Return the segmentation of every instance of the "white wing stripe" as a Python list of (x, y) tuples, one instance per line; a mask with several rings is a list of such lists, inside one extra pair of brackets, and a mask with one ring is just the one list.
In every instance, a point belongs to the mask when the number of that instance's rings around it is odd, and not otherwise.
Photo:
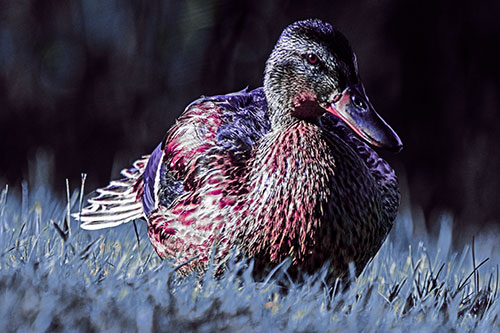
[(121, 174), (127, 178), (119, 180), (113, 180), (107, 187), (96, 190), (97, 196), (88, 200), (89, 205), (80, 212), (75, 212), (72, 216), (82, 222), (80, 226), (84, 229), (91, 230), (113, 227), (143, 217), (143, 209), (142, 200), (138, 195), (138, 191), (141, 187), (139, 182), (147, 164), (149, 155), (133, 163), (133, 168), (121, 170)]

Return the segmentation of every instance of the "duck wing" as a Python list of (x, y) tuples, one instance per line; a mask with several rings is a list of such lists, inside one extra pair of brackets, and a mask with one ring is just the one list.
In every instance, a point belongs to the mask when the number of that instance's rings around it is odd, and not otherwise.
[(239, 180), (239, 175), (234, 172), (246, 164), (256, 141), (270, 130), (270, 122), (267, 113), (267, 104), (262, 87), (251, 91), (244, 90), (231, 94), (200, 98), (189, 105), (178, 119), (176, 123), (168, 132), (165, 138), (152, 154), (144, 173), (144, 189), (143, 200), (145, 216), (148, 216), (160, 206), (168, 209), (178, 205), (179, 198), (186, 198), (190, 193), (199, 192), (202, 186), (223, 182), (230, 186), (232, 182), (236, 184)]
[[(134, 162), (132, 167), (121, 171), (123, 179), (111, 181), (105, 188), (96, 190), (97, 196), (88, 200), (89, 205), (72, 215), (82, 222), (81, 227), (90, 230), (112, 227), (141, 218), (147, 218), (161, 206), (165, 209), (172, 208), (177, 199), (198, 191), (208, 180), (211, 175), (222, 174), (237, 182), (236, 175), (229, 173), (246, 163), (254, 143), (270, 129), (270, 122), (267, 116), (267, 105), (263, 89), (259, 88), (252, 91), (243, 90), (235, 93), (210, 97), (203, 97), (190, 104), (168, 132), (165, 138), (152, 153)], [(184, 206), (185, 201), (178, 206)]]

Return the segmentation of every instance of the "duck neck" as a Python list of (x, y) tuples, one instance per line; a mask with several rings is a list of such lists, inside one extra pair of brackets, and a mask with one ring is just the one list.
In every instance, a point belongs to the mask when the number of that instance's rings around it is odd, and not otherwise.
[(292, 115), (291, 107), (292, 107), (291, 103), (287, 99), (283, 98), (283, 100), (275, 98), (271, 99), (267, 98), (268, 102), (268, 110), (271, 124), (271, 128), (278, 130), (278, 129), (282, 129), (289, 128), (295, 123), (300, 120)]
[(268, 112), (271, 124), (271, 128), (290, 128), (292, 124), (301, 120), (309, 122), (315, 122), (326, 112), (318, 103), (316, 95), (310, 91), (304, 90), (299, 92), (275, 91), (273, 87), (265, 87), (265, 93), (268, 104)]
[(292, 116), (292, 112), (294, 107), (293, 104), (292, 89), (282, 89), (281, 86), (292, 87), (288, 82), (288, 78), (283, 74), (287, 72), (283, 68), (282, 70), (272, 69), (272, 67), (268, 62), (266, 69), (263, 85), (264, 91), (268, 105), (268, 114), (270, 118), (271, 128), (276, 129), (284, 128), (288, 127), (298, 119)]

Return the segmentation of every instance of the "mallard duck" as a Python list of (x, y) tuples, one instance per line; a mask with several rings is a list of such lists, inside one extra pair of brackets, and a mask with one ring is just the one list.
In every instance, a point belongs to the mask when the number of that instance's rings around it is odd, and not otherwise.
[(105, 188), (97, 190), (98, 196), (89, 200), (89, 205), (74, 215), (81, 220), (81, 227), (88, 230), (112, 227), (142, 218), (146, 220), (149, 238), (158, 255), (173, 260), (183, 274), (206, 270), (212, 253), (216, 262), (223, 263), (234, 250), (254, 259), (256, 267), (270, 267), (289, 258), (294, 269), (304, 272), (313, 272), (328, 263), (334, 277), (345, 276), (353, 262), (357, 275), (377, 252), (391, 228), (399, 207), (400, 195), (396, 176), (389, 164), (379, 157), (372, 147), (398, 151), (402, 149), (402, 143), (398, 136), (375, 111), (367, 96), (359, 75), (356, 58), (346, 38), (329, 24), (316, 19), (296, 22), (284, 29), (266, 64), (263, 87), (219, 96), (203, 97), (191, 103), (153, 152), (135, 162), (132, 168), (123, 170), (124, 179), (113, 181)]

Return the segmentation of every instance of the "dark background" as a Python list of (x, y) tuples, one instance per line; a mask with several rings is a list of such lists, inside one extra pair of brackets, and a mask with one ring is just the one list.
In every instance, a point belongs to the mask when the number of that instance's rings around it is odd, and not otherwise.
[(15, 187), (24, 179), (47, 182), (62, 196), (65, 178), (69, 178), (73, 188), (79, 186), (81, 172), (88, 173), (87, 190), (104, 185), (137, 157), (151, 152), (186, 105), (201, 95), (219, 94), (261, 85), (265, 61), (282, 30), (296, 19), (320, 18), (333, 24), (347, 36), (357, 54), (360, 72), (369, 96), (376, 109), (399, 134), (406, 146), (399, 155), (382, 153), (396, 169), (402, 181), (405, 207), (411, 204), (414, 218), (424, 218), (431, 231), (441, 212), (450, 211), (461, 234), (486, 230), (500, 225), (500, 154), (498, 129), (500, 124), (500, 94), (499, 85), (500, 1), (482, 1), (478, 4), (457, 2), (380, 0), (328, 1), (211, 1), (201, 0), (179, 1), (111, 1), (93, 0), (11, 1), (1, 0), (0, 6), (0, 185), (7, 183)]

